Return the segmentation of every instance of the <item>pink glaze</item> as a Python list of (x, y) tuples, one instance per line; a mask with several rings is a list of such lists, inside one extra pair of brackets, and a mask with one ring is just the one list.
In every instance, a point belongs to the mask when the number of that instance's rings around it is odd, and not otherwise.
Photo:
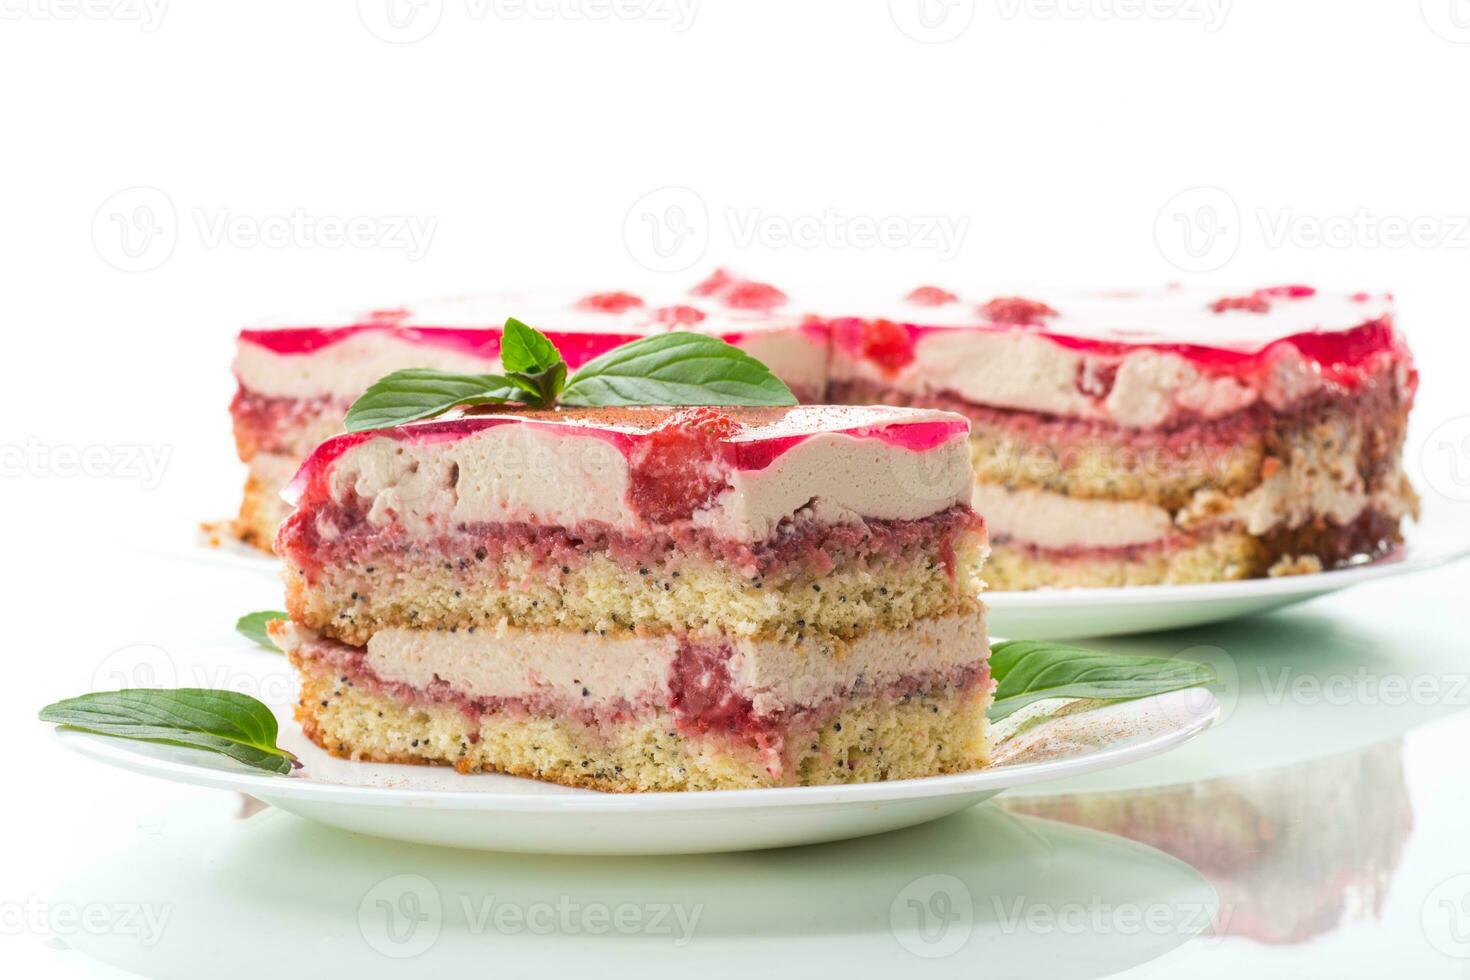
[[(844, 430), (842, 434), (857, 438), (874, 438), (886, 444), (917, 452), (926, 452), (968, 434), (968, 424), (959, 420), (946, 420), (885, 427)], [(726, 444), (725, 457), (736, 470), (760, 471), (795, 446), (809, 439), (814, 434), (804, 434), (749, 442), (739, 441)]]

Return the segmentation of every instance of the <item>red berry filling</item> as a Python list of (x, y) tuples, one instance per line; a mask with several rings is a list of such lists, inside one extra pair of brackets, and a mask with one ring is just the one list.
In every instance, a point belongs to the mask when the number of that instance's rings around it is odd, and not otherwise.
[(653, 312), (653, 318), (658, 323), (671, 326), (685, 326), (697, 324), (705, 319), (705, 314), (697, 308), (689, 305), (673, 305), (660, 308)]
[(637, 296), (626, 292), (617, 291), (592, 294), (584, 298), (576, 304), (578, 308), (616, 314), (625, 312), (630, 309), (643, 306), (643, 300)]
[(1110, 394), (1115, 382), (1119, 364), (1102, 362), (1092, 359), (1085, 359), (1078, 365), (1075, 386), (1079, 392), (1100, 399), (1105, 398)]
[(1257, 289), (1255, 295), (1272, 299), (1295, 299), (1310, 298), (1316, 294), (1316, 289), (1310, 286), (1294, 284)]
[(1260, 314), (1268, 313), (1270, 309), (1270, 303), (1265, 297), (1259, 294), (1254, 294), (1249, 296), (1231, 297), (1221, 298), (1210, 305), (1210, 309), (1218, 314), (1230, 311), (1239, 311)]
[(913, 339), (903, 326), (891, 320), (880, 319), (863, 323), (860, 340), (862, 356), (878, 364), (887, 371), (895, 372), (912, 362), (915, 356)]
[(714, 407), (693, 407), (676, 412), (664, 424), (639, 441), (630, 458), (631, 472), (630, 502), (637, 513), (649, 522), (666, 522), (687, 518), (696, 510), (710, 502), (726, 485), (726, 474), (720, 442), (740, 431), (740, 425), (729, 415)]
[(718, 269), (691, 290), (691, 295), (717, 298), (732, 309), (767, 310), (785, 303), (788, 297), (782, 291), (771, 285), (734, 276), (723, 269)]
[(1058, 316), (1057, 311), (1042, 302), (1021, 297), (998, 297), (980, 307), (978, 311), (995, 323), (1035, 326), (1041, 325), (1044, 318)]
[(957, 301), (958, 297), (953, 293), (937, 287), (928, 285), (917, 287), (906, 296), (906, 301), (917, 305), (928, 306), (938, 306)]
[(725, 270), (721, 268), (715, 270), (704, 280), (690, 290), (692, 295), (700, 297), (708, 297), (717, 295), (723, 291), (736, 280)]

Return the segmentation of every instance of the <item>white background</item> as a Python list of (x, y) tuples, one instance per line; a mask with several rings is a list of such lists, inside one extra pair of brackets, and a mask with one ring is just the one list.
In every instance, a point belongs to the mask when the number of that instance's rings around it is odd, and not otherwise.
[[(98, 810), (176, 792), (63, 758), (32, 719), (40, 703), (90, 686), (120, 647), (188, 643), (239, 610), (274, 603), (271, 583), (205, 569), (165, 578), (142, 573), (137, 548), (187, 551), (196, 522), (229, 514), (240, 483), (226, 413), (232, 332), (256, 316), (530, 284), (679, 287), (720, 262), (776, 284), (1051, 282), (1128, 285), (1177, 280), (1245, 287), (1291, 282), (1393, 292), (1424, 378), (1410, 459), (1447, 454), (1425, 489), (1459, 494), (1465, 458), (1470, 312), (1470, 125), (1470, 4), (1462, 0), (1089, 0), (1026, 2), (695, 0), (597, 5), (408, 0), (330, 3), (0, 0), (0, 277), (5, 343), (0, 387), (7, 682), (0, 686), (0, 720), (12, 789), (0, 818), (0, 904), (44, 894), (56, 869), (96, 843)], [(0, 945), (34, 974), (73, 967), (31, 934), (5, 929)], [(360, 226), (364, 241), (345, 245), (325, 239), (337, 224)], [(883, 223), (893, 241), (855, 242), (865, 223)], [(947, 244), (925, 231), (936, 221), (963, 234)]]

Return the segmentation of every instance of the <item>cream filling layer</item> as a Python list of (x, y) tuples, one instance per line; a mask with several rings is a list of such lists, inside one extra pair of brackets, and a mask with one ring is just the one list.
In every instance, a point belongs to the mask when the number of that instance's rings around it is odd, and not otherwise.
[(1370, 494), (1351, 464), (1326, 469), (1297, 460), (1281, 467), (1249, 493), (1235, 498), (1212, 490), (1200, 490), (1177, 514), (1145, 502), (1087, 499), (1034, 489), (1008, 489), (992, 484), (976, 483), (971, 505), (983, 517), (993, 539), (1009, 539), (1049, 549), (1130, 547), (1160, 543), (1179, 531), (1194, 531), (1214, 525), (1234, 525), (1257, 537), (1282, 527), (1295, 528), (1320, 517), (1347, 526), (1371, 506), (1398, 518), (1413, 511), (1412, 496), (1401, 491), (1399, 478), (1388, 479), (1383, 490)]
[[(414, 442), (381, 436), (348, 450), (332, 467), (330, 493), (339, 502), (355, 497), (369, 502), (368, 520), (379, 527), (399, 523), (413, 535), (430, 536), (462, 523), (528, 522), (568, 527), (593, 520), (630, 533), (642, 528), (626, 501), (633, 474), (621, 449), (594, 433), (574, 428), (515, 423), (493, 426), (451, 441)], [(829, 522), (881, 519), (913, 520), (936, 514), (968, 499), (973, 475), (963, 433), (931, 449), (917, 452), (879, 439), (839, 433), (819, 433), (799, 442), (760, 470), (734, 470), (728, 474), (730, 488), (694, 517), (694, 523), (733, 541), (766, 540), (783, 519), (801, 512)], [(319, 529), (330, 538), (332, 528)]]
[[(670, 680), (681, 642), (675, 636), (602, 636), (575, 631), (518, 629), (504, 624), (496, 628), (451, 632), (388, 628), (375, 633), (366, 647), (366, 664), (380, 679), (424, 690), (437, 681), (470, 698), (552, 699), (590, 708), (645, 703), (668, 705), (671, 695)], [(768, 716), (792, 708), (816, 704), (861, 685), (880, 688), (916, 676), (938, 674), (981, 663), (989, 656), (983, 608), (970, 613), (922, 621), (904, 630), (876, 630), (836, 647), (830, 640), (770, 641), (713, 638), (696, 642), (728, 643), (732, 649), (728, 664), (731, 690), (752, 702), (756, 715)], [(303, 627), (288, 623), (271, 634), (287, 652), (315, 643), (329, 643)]]
[(1125, 547), (1155, 543), (1168, 537), (1174, 530), (1173, 518), (1167, 510), (1142, 502), (1080, 499), (1053, 492), (1031, 489), (1010, 490), (997, 485), (977, 483), (972, 496), (972, 507), (983, 517), (992, 538), (1010, 538), (1048, 549)]

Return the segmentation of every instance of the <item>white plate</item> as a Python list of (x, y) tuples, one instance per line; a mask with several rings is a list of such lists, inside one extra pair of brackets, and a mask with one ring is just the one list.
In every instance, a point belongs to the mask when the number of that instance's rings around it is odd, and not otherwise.
[[(448, 768), (359, 763), (334, 758), (307, 741), (290, 716), (291, 693), (272, 704), (281, 723), (279, 744), (298, 754), (305, 767), (288, 777), (247, 770), (223, 757), (180, 748), (60, 731), (62, 743), (94, 759), (142, 774), (248, 794), (287, 811), (335, 827), (399, 840), (473, 849), (575, 854), (677, 854), (757, 849), (846, 839), (911, 826), (951, 814), (1010, 788), (1087, 773), (1152, 757), (1198, 735), (1215, 720), (1219, 707), (1209, 690), (1192, 689), (1071, 714), (1046, 714), (1056, 703), (1013, 715), (999, 731), (992, 766), (974, 773), (860, 785), (684, 793), (606, 794), (495, 774), (461, 775)], [(238, 687), (277, 693), (285, 659), (260, 651), (226, 651), (215, 654)]]
[(1427, 503), (1421, 520), (1407, 528), (1405, 545), (1396, 554), (1374, 563), (1314, 574), (1203, 584), (1041, 590), (1025, 592), (992, 591), (985, 594), (991, 632), (997, 636), (1055, 640), (1149, 632), (1214, 623), (1265, 612), (1375, 580), (1433, 569), (1470, 554), (1470, 508), (1440, 500)]

